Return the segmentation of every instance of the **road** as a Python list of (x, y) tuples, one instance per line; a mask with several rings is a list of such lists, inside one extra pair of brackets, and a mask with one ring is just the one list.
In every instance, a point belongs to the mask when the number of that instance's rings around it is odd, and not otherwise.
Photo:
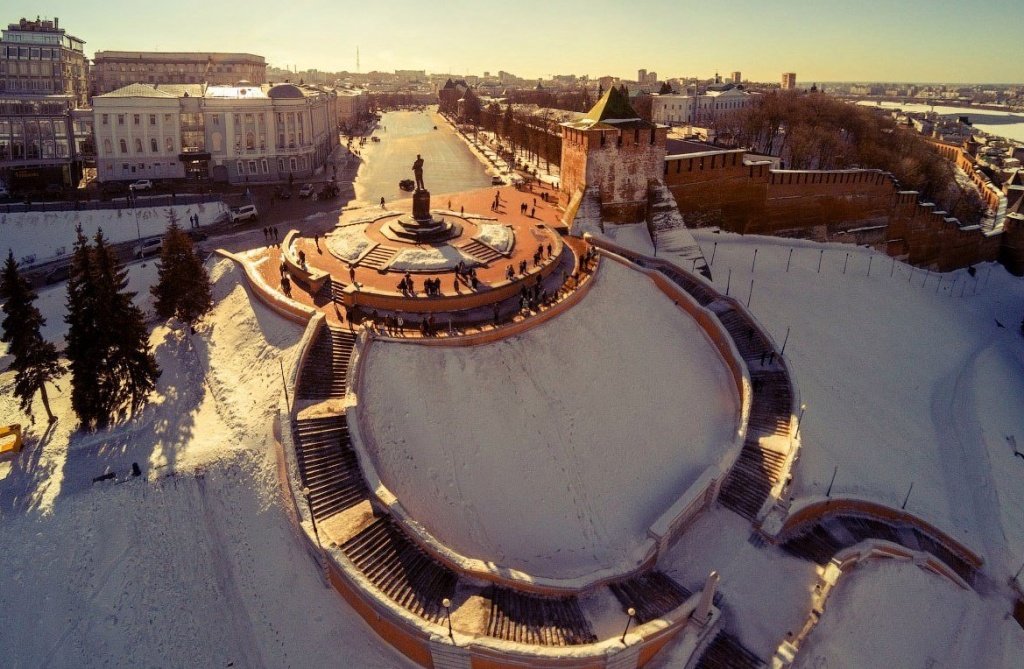
[(355, 184), (356, 204), (377, 204), (382, 196), (388, 201), (410, 198), (412, 194), (398, 189), (399, 180), (413, 178), (411, 166), (418, 153), (424, 158), (424, 184), (433, 196), (482, 188), (490, 185), (490, 178), (483, 166), (453, 129), (435, 112), (396, 111), (384, 114), (373, 135), (380, 138), (379, 142), (368, 141), (359, 149), (361, 162)]

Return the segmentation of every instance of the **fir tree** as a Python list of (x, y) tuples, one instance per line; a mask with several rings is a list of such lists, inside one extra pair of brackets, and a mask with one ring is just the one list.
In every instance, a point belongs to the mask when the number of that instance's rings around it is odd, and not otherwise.
[(94, 238), (95, 246), (91, 246), (78, 227), (68, 287), (68, 321), (67, 351), (72, 373), (72, 405), (84, 428), (105, 427), (117, 413), (126, 410), (137, 411), (153, 388), (160, 373), (148, 344), (148, 335), (142, 313), (133, 302), (134, 293), (127, 291), (127, 274), (100, 230)]
[(171, 222), (163, 240), (158, 269), (159, 278), (157, 284), (150, 289), (156, 299), (155, 310), (161, 318), (175, 317), (192, 327), (212, 308), (212, 293), (208, 274), (196, 253), (191, 239), (179, 226), (176, 214), (172, 210), (167, 214)]
[(16, 372), (14, 394), (20, 401), (21, 409), (31, 414), (32, 397), (38, 391), (50, 422), (57, 420), (50, 407), (45, 384), (59, 377), (65, 370), (60, 361), (54, 344), (43, 339), (39, 330), (46, 322), (34, 302), (37, 296), (26, 279), (22, 277), (12, 251), (10, 251), (0, 282), (0, 299), (5, 300), (2, 310), (6, 315), (2, 323), (2, 334), (0, 340), (9, 344), (8, 352), (14, 358), (10, 368)]
[(127, 272), (99, 230), (94, 238), (95, 289), (100, 303), (100, 323), (117, 324), (103, 330), (103, 351), (106, 364), (100, 386), (103, 413), (98, 419), (98, 426), (104, 426), (115, 413), (128, 408), (133, 413), (140, 408), (153, 389), (160, 372), (149, 346), (149, 338), (143, 314), (133, 301), (135, 293), (127, 291)]
[(90, 426), (98, 421), (100, 401), (97, 382), (103, 362), (98, 327), (97, 301), (93, 286), (93, 262), (92, 249), (79, 224), (76, 229), (77, 237), (74, 245), (67, 287), (67, 311), (64, 321), (70, 326), (65, 337), (66, 343), (65, 354), (68, 358), (71, 375), (71, 401), (72, 407), (83, 426)]

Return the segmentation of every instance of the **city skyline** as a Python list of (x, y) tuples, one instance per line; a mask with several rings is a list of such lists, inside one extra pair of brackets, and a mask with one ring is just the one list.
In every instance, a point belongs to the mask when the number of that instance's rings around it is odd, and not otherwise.
[[(284, 17), (277, 2), (253, 0), (239, 16), (236, 5), (185, 0), (169, 8), (115, 0), (104, 5), (102, 10), (67, 0), (40, 3), (15, 0), (5, 13), (3, 26), (27, 18), (60, 19), (61, 28), (84, 40), (90, 58), (99, 50), (248, 52), (264, 56), (270, 66), (307, 70), (363, 72), (407, 69), (464, 76), (504, 70), (531, 80), (564, 74), (634, 78), (639, 68), (658, 73), (659, 78), (725, 76), (738, 69), (748, 81), (777, 82), (782, 72), (796, 72), (798, 86), (827, 81), (982, 83), (1022, 84), (1024, 76), (1011, 48), (1024, 25), (1013, 0), (984, 0), (967, 8), (950, 0), (908, 0), (897, 5), (879, 0), (867, 0), (853, 5), (835, 0), (770, 7), (748, 0), (723, 0), (709, 13), (706, 5), (687, 0), (672, 3), (647, 0), (627, 5), (606, 0), (549, 4), (526, 0), (515, 5), (457, 0), (440, 7), (404, 0), (394, 0), (381, 9), (339, 6), (323, 0), (295, 0)], [(969, 33), (964, 26), (983, 26)]]

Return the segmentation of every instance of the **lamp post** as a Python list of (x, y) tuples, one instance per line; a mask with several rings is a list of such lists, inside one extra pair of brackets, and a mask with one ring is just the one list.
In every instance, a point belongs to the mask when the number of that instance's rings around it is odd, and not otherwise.
[(137, 197), (133, 191), (129, 191), (129, 196), (131, 200), (135, 220), (136, 224), (138, 241), (141, 242), (141, 234), (138, 215), (137, 206)]
[(627, 622), (623, 633), (620, 640), (625, 645), (625, 638), (628, 631), (630, 625), (636, 613), (635, 609), (633, 607), (629, 607), (626, 611), (628, 615)]
[(452, 602), (449, 598), (444, 598), (442, 601), (442, 605), (446, 611), (446, 618), (449, 635), (453, 645), (455, 645), (455, 641), (453, 636), (451, 618), (451, 612), (450, 610)]

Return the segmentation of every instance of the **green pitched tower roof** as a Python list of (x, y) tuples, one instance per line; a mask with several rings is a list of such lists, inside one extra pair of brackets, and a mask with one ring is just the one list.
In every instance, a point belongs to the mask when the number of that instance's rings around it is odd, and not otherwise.
[(640, 117), (630, 104), (628, 98), (616, 87), (612, 86), (589, 112), (583, 117), (596, 122), (606, 122), (612, 120), (619, 120), (636, 119)]

